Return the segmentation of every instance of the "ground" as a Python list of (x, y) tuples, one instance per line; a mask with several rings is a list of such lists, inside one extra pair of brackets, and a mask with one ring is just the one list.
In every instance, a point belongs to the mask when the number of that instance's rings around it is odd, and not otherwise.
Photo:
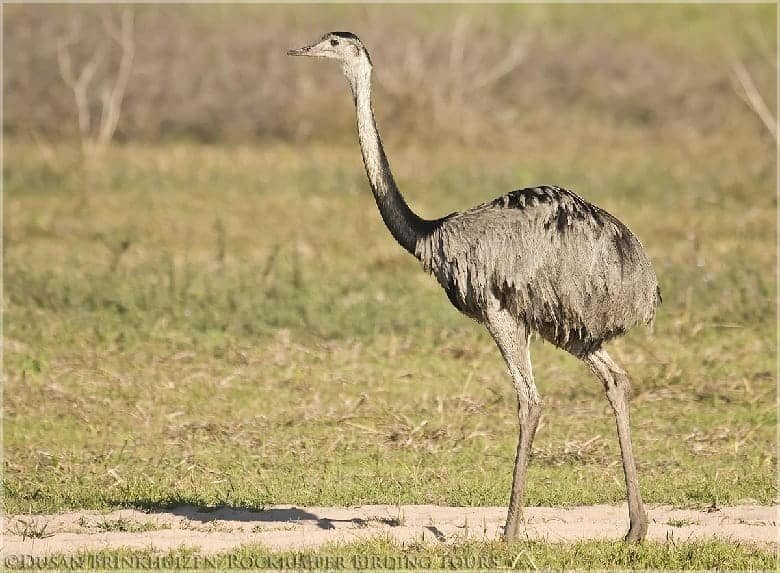
[[(340, 508), (272, 506), (254, 512), (222, 508), (209, 511), (191, 506), (179, 506), (161, 511), (116, 510), (112, 512), (73, 511), (62, 514), (12, 517), (4, 541), (4, 551), (8, 554), (44, 556), (54, 554), (126, 548), (139, 550), (174, 551), (183, 545), (195, 547), (201, 555), (221, 555), (252, 543), (277, 551), (312, 550), (342, 544), (368, 542), (379, 537), (404, 545), (429, 542), (455, 545), (467, 542), (495, 542), (499, 540), (506, 516), (506, 507), (463, 507), (370, 505)], [(776, 508), (769, 506), (739, 506), (720, 509), (684, 510), (667, 507), (650, 507), (648, 541), (708, 541), (715, 538), (766, 549), (776, 540)], [(614, 541), (625, 533), (625, 510), (623, 506), (596, 505), (570, 508), (527, 508), (523, 522), (523, 539), (558, 543), (591, 540)], [(37, 528), (39, 536), (31, 535)]]

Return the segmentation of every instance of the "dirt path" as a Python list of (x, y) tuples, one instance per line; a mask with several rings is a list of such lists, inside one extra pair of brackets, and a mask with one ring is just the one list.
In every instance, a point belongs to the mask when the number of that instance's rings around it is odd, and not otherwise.
[[(421, 540), (437, 543), (470, 537), (480, 539), (497, 538), (505, 516), (505, 507), (471, 508), (427, 506), (402, 506), (372, 505), (348, 508), (272, 506), (261, 512), (250, 512), (226, 508), (207, 512), (188, 506), (148, 513), (132, 510), (121, 510), (108, 513), (81, 511), (52, 515), (28, 516), (6, 516), (2, 551), (4, 555), (42, 555), (123, 547), (168, 550), (184, 546), (199, 547), (202, 554), (223, 552), (248, 543), (258, 543), (277, 549), (293, 549), (318, 546), (333, 541), (349, 542), (380, 534), (388, 534), (400, 541)], [(662, 540), (672, 536), (676, 540), (715, 538), (764, 544), (777, 544), (777, 506), (748, 506), (722, 507), (714, 511), (680, 510), (663, 506), (649, 507), (650, 525), (648, 538)], [(526, 534), (529, 538), (553, 541), (599, 538), (618, 539), (628, 526), (625, 506), (598, 505), (564, 509), (539, 507), (526, 509)], [(42, 536), (23, 538), (41, 531), (45, 525)]]

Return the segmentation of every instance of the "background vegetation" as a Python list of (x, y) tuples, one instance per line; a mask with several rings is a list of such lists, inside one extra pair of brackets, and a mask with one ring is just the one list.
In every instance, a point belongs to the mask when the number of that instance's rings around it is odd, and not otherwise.
[[(748, 98), (736, 70), (745, 70), (764, 101), (775, 102), (775, 7), (767, 5), (647, 6), (135, 6), (135, 56), (113, 145), (94, 162), (82, 158), (73, 94), (59, 75), (57, 38), (73, 29), (72, 63), (88, 61), (106, 30), (100, 7), (5, 6), (4, 172), (4, 507), (10, 512), (190, 503), (261, 507), (266, 504), (432, 503), (470, 505), (506, 504), (517, 428), (512, 391), (499, 355), (486, 333), (460, 315), (383, 228), (365, 181), (348, 93), (335, 67), (284, 58), (284, 51), (333, 29), (354, 30), (368, 45), (377, 72), (376, 112), (400, 186), (422, 216), (443, 215), (522, 186), (545, 183), (569, 187), (621, 217), (641, 238), (656, 266), (665, 300), (653, 330), (637, 330), (611, 347), (632, 376), (634, 440), (646, 502), (710, 507), (747, 501), (770, 504), (775, 498), (775, 143)], [(529, 504), (620, 502), (624, 494), (613, 420), (599, 384), (581, 364), (545, 343), (533, 346), (535, 370), (545, 407), (529, 477)], [(110, 43), (88, 96), (92, 118), (101, 115), (101, 81), (113, 79), (122, 52)]]
[[(208, 142), (229, 140), (318, 140), (353, 144), (353, 129), (344, 82), (333, 66), (293, 63), (284, 55), (288, 48), (310, 42), (329, 30), (349, 29), (359, 34), (376, 60), (377, 113), (387, 126), (384, 134), (408, 144), (476, 140), (483, 144), (529, 141), (549, 144), (562, 140), (610, 136), (612, 128), (635, 128), (648, 136), (719, 136), (757, 122), (740, 98), (734, 64), (743, 64), (767, 102), (773, 102), (775, 18), (773, 5), (593, 6), (516, 5), (476, 6), (284, 6), (256, 5), (176, 6), (134, 6), (134, 60), (116, 136), (121, 140), (185, 137)], [(88, 90), (93, 111), (99, 111), (104, 80), (114, 76), (122, 53), (104, 27), (107, 16), (118, 28), (120, 7), (60, 6), (9, 6), (5, 13), (5, 134), (77, 135), (73, 93), (62, 80), (58, 61), (59, 45), (65, 43), (77, 72), (98, 52), (102, 53)]]

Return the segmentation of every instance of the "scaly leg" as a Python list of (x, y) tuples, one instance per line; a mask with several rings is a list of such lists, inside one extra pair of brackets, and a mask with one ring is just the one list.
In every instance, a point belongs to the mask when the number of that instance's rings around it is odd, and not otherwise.
[(609, 400), (615, 414), (618, 435), (626, 484), (629, 510), (630, 526), (625, 540), (631, 542), (641, 541), (647, 533), (648, 521), (640, 493), (638, 478), (630, 434), (629, 413), (629, 380), (627, 375), (612, 359), (605, 351), (600, 349), (586, 356), (584, 360), (603, 383)]
[(523, 506), (525, 479), (534, 437), (541, 413), (541, 406), (533, 377), (530, 358), (529, 343), (530, 332), (526, 325), (514, 318), (507, 310), (493, 305), (488, 311), (486, 324), (505, 360), (517, 392), (519, 423), (520, 427), (513, 476), (512, 487), (504, 535), (504, 539), (508, 541), (518, 539), (520, 522)]

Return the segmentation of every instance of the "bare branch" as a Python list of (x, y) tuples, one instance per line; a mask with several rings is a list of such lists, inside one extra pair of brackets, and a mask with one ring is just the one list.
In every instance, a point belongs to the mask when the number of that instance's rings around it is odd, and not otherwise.
[(460, 13), (457, 17), (450, 36), (449, 70), (451, 75), (457, 75), (462, 69), (467, 30), (470, 26), (470, 22), (464, 13)]
[(61, 77), (68, 87), (73, 88), (76, 82), (76, 80), (73, 74), (72, 63), (68, 49), (68, 44), (66, 38), (59, 38), (57, 42), (57, 50), (58, 64)]
[(527, 38), (513, 42), (506, 56), (494, 66), (487, 70), (482, 74), (477, 76), (470, 84), (470, 89), (475, 91), (494, 84), (511, 73), (524, 61), (526, 54)]
[[(90, 157), (104, 150), (113, 137), (117, 127), (122, 103), (131, 73), (135, 52), (134, 25), (134, 16), (131, 9), (125, 8), (121, 14), (119, 26), (106, 14), (101, 17), (105, 34), (86, 63), (78, 70), (76, 70), (70, 48), (81, 40), (81, 23), (79, 19), (73, 19), (68, 35), (57, 39), (57, 57), (60, 74), (64, 82), (72, 91), (76, 107), (83, 151)], [(90, 96), (90, 88), (99, 71), (112, 42), (118, 46), (121, 51), (120, 59), (115, 77), (111, 79), (109, 69), (104, 69), (101, 73), (103, 80), (99, 95), (101, 110), (98, 125), (93, 126), (91, 105), (96, 99), (94, 95)]]
[(460, 104), (463, 100), (465, 90), (463, 81), (459, 81), (463, 68), (465, 46), (466, 44), (466, 37), (470, 23), (469, 19), (461, 12), (457, 18), (451, 33), (450, 40), (448, 86), (443, 86), (449, 93), (447, 98), (451, 104)]
[(105, 44), (101, 44), (88, 61), (76, 76), (73, 70), (73, 65), (69, 47), (74, 43), (73, 32), (69, 38), (60, 38), (57, 43), (58, 51), (58, 63), (61, 77), (67, 86), (72, 90), (77, 109), (78, 123), (82, 137), (89, 137), (91, 122), (87, 90), (104, 58), (106, 53)]
[(741, 61), (736, 61), (733, 66), (735, 74), (741, 85), (750, 107), (763, 123), (776, 142), (778, 141), (778, 127), (776, 118), (769, 109), (746, 68)]
[(108, 96), (104, 96), (102, 109), (100, 130), (98, 136), (98, 143), (102, 148), (109, 143), (115, 132), (119, 121), (121, 106), (132, 68), (135, 52), (134, 29), (134, 15), (131, 9), (126, 8), (122, 11), (121, 20), (121, 28), (118, 32), (113, 23), (106, 25), (109, 20), (105, 18), (104, 23), (107, 32), (118, 44), (122, 51), (118, 72), (113, 86)]
[(101, 20), (104, 29), (108, 36), (116, 43), (121, 46), (122, 42), (122, 32), (116, 25), (112, 17), (109, 12), (105, 12), (101, 14)]
[(760, 49), (765, 60), (768, 63), (777, 69), (778, 65), (776, 59), (776, 51), (774, 45), (770, 42), (757, 22), (753, 22), (751, 26), (749, 26), (748, 30), (756, 46)]

